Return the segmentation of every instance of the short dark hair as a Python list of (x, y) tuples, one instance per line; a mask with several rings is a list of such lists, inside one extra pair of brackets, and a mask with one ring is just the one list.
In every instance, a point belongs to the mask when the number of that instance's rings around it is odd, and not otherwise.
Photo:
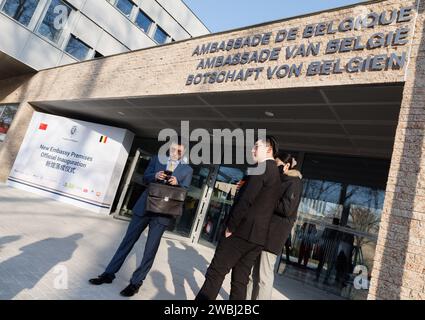
[(290, 164), (290, 168), (288, 169), (292, 169), (296, 166), (293, 166), (295, 158), (289, 153), (283, 152), (278, 152), (276, 158), (278, 158), (285, 164)]

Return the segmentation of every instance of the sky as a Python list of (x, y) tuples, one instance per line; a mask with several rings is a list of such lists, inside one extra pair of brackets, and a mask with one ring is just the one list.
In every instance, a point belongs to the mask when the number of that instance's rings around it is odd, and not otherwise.
[(362, 0), (183, 0), (210, 30), (213, 33), (247, 26), (265, 22), (324, 10), (362, 2)]

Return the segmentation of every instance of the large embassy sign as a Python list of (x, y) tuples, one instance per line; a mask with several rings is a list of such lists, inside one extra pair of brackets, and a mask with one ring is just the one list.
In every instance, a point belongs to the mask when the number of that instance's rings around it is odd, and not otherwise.
[(35, 112), (33, 116), (8, 180), (9, 185), (81, 207), (95, 212), (110, 213), (113, 201), (123, 172), (134, 135), (127, 130)]
[[(404, 8), (377, 12), (373, 12), (357, 17), (348, 17), (338, 22), (334, 21), (311, 24), (302, 28), (298, 27), (263, 33), (250, 36), (199, 45), (193, 51), (192, 56), (200, 58), (196, 67), (197, 73), (188, 75), (186, 85), (210, 84), (243, 81), (250, 79), (257, 80), (262, 76), (269, 80), (304, 76), (309, 77), (348, 73), (352, 74), (362, 72), (394, 70), (402, 69), (407, 65), (408, 54), (407, 50), (401, 51), (397, 49), (406, 45), (413, 31), (408, 23), (413, 20), (415, 13), (414, 7), (402, 7)], [(373, 32), (377, 27), (394, 26), (386, 32)], [(387, 50), (385, 54), (371, 54), (376, 49), (392, 49), (394, 53)], [(356, 32), (360, 30), (363, 34), (343, 38), (344, 34)], [(291, 60), (298, 60), (309, 57), (310, 62), (291, 63)], [(341, 58), (345, 53), (356, 53), (348, 59)], [(316, 40), (326, 36), (332, 38), (326, 42)], [(297, 40), (304, 40), (304, 43), (292, 45)], [(279, 64), (280, 60), (286, 60), (285, 64)], [(322, 56), (321, 60), (311, 58)], [(338, 57), (332, 59), (332, 55), (338, 55)]]

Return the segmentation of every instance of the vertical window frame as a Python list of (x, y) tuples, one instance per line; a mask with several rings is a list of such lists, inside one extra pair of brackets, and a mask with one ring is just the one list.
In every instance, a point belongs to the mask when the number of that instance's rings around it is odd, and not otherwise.
[(71, 8), (71, 12), (69, 14), (67, 22), (59, 38), (57, 43), (51, 40), (45, 36), (38, 32), (44, 20), (48, 10), (53, 0), (44, 0), (45, 2), (44, 6), (37, 23), (34, 28), (34, 32), (35, 34), (56, 47), (60, 48), (60, 49), (64, 50), (64, 43), (68, 43), (66, 41), (71, 33), (70, 31), (70, 27), (73, 23), (76, 16), (77, 11), (75, 7), (66, 0), (60, 0), (63, 2), (69, 7)]
[(121, 0), (115, 0), (113, 4), (113, 5), (118, 11), (119, 12), (128, 19), (133, 22), (134, 22), (135, 18), (135, 10), (137, 10), (139, 8), (137, 4), (132, 0), (126, 0), (128, 1), (132, 4), (132, 8), (128, 16), (118, 7), (118, 2)]
[(16, 23), (17, 23), (21, 26), (32, 31), (34, 31), (34, 27), (37, 22), (39, 18), (39, 15), (40, 7), (43, 7), (43, 2), (47, 0), (38, 0), (38, 3), (32, 15), (28, 24), (29, 25), (26, 25), (9, 15), (4, 12), (3, 11), (4, 8), (8, 0), (0, 0), (0, 13), (6, 16), (11, 19)]
[[(169, 42), (171, 37), (162, 27), (157, 24), (156, 23), (156, 27), (153, 33), (152, 38), (155, 43), (159, 45), (161, 45), (165, 44)], [(162, 43), (158, 42), (155, 38), (155, 34), (156, 35), (158, 30), (161, 30), (166, 36), (166, 38), (164, 42)]]
[[(156, 25), (154, 20), (144, 11), (139, 7), (137, 7), (137, 14), (136, 14), (134, 22), (138, 28), (142, 31), (148, 36), (154, 27)], [(137, 18), (139, 17), (139, 14), (143, 14), (150, 22), (150, 24), (148, 30), (144, 31), (139, 25), (137, 22)]]
[[(17, 113), (18, 113), (19, 109), (19, 104), (15, 103), (11, 103), (7, 104), (0, 104), (0, 110), (1, 108), (0, 117), (0, 121), (3, 117), (4, 113), (6, 110), (6, 108), (11, 107), (15, 109), (16, 109), (9, 126), (9, 129), (11, 125), (12, 125)], [(8, 131), (6, 133), (2, 134), (1, 133), (0, 144), (4, 142), (5, 138), (7, 137)]]
[[(65, 42), (64, 40), (63, 52), (79, 62), (88, 60), (93, 59), (94, 55), (95, 49), (93, 48), (88, 44), (76, 35), (72, 33), (69, 33), (68, 37), (67, 37)], [(66, 47), (67, 48), (69, 43), (73, 37), (77, 40), (84, 44), (89, 49), (84, 59), (81, 60), (74, 56), (70, 53), (66, 51)]]

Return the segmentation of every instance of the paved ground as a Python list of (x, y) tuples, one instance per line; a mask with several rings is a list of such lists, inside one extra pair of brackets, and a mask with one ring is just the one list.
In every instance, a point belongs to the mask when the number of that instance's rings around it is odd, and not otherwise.
[[(96, 214), (0, 184), (0, 299), (122, 299), (118, 293), (127, 285), (133, 271), (140, 260), (145, 240), (145, 235), (140, 239), (113, 283), (99, 287), (89, 285), (86, 280), (101, 273), (117, 247), (126, 228), (127, 222)], [(178, 300), (193, 299), (203, 282), (203, 276), (213, 255), (213, 250), (200, 245), (192, 246), (184, 242), (164, 238), (162, 242), (154, 265), (138, 295), (131, 299), (163, 299)], [(335, 299), (336, 297), (282, 276), (277, 276), (272, 299)], [(229, 290), (229, 278), (227, 278), (218, 299), (227, 299)]]

